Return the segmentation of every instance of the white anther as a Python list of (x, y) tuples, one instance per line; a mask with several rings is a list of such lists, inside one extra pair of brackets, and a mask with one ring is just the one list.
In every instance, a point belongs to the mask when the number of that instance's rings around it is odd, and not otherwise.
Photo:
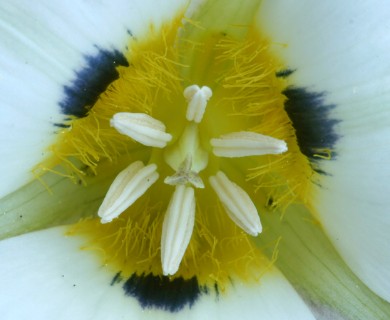
[(184, 90), (184, 96), (188, 102), (188, 106), (187, 110), (186, 117), (188, 121), (193, 121), (197, 123), (200, 123), (203, 117), (206, 108), (207, 102), (212, 96), (212, 91), (209, 87), (205, 86), (201, 88), (197, 85), (193, 85), (188, 87)]
[(136, 161), (128, 166), (127, 168), (120, 172), (111, 185), (101, 206), (98, 211), (98, 216), (101, 217), (101, 223), (106, 223), (110, 222), (117, 217), (130, 206), (149, 189), (152, 184), (160, 177), (156, 171), (157, 167), (155, 164), (151, 164), (145, 167), (141, 161)]
[(235, 132), (223, 135), (219, 138), (210, 139), (210, 143), (213, 148), (213, 152), (216, 156), (223, 157), (241, 157), (271, 154), (279, 154), (287, 151), (287, 145), (284, 141), (268, 136), (252, 132), (241, 131), (243, 132)]
[(216, 175), (209, 177), (209, 181), (229, 216), (237, 225), (250, 235), (256, 236), (262, 231), (262, 227), (258, 213), (256, 208), (249, 196), (244, 190), (234, 183), (229, 180), (223, 172), (218, 171)]
[(164, 148), (167, 144), (172, 138), (172, 136), (165, 132), (166, 128), (164, 124), (160, 121), (144, 113), (130, 113), (123, 112), (119, 113), (116, 113), (110, 121), (111, 126), (115, 128), (119, 132), (130, 137), (136, 141), (146, 146), (161, 148)]
[(161, 243), (161, 257), (163, 273), (165, 275), (172, 275), (176, 273), (179, 267), (191, 237), (194, 225), (195, 207), (195, 202), (194, 189), (183, 185), (178, 185), (170, 201), (163, 223)]

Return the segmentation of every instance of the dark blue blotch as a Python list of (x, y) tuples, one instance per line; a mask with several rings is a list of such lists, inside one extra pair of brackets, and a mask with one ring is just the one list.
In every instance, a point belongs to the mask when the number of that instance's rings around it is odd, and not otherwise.
[[(285, 105), (285, 109), (288, 114), (291, 121), (296, 132), (297, 139), (300, 150), (305, 155), (314, 163), (321, 159), (319, 155), (325, 157), (329, 155), (325, 150), (329, 151), (332, 159), (337, 155), (332, 151), (339, 137), (335, 131), (335, 126), (339, 121), (330, 117), (330, 111), (335, 108), (335, 105), (325, 103), (325, 92), (311, 92), (305, 88), (289, 87), (283, 92), (287, 99)], [(317, 172), (324, 173), (320, 169), (315, 168)]]
[(201, 287), (198, 282), (196, 276), (189, 279), (179, 278), (171, 279), (165, 276), (158, 276), (150, 274), (146, 275), (138, 275), (134, 274), (124, 283), (123, 288), (126, 295), (136, 298), (142, 307), (146, 309), (156, 308), (171, 312), (177, 312), (187, 306), (190, 307), (199, 299), (202, 294), (207, 294), (208, 292), (207, 287)]
[(129, 67), (128, 61), (122, 53), (116, 50), (111, 51), (100, 49), (97, 54), (85, 56), (85, 65), (82, 69), (75, 72), (75, 78), (70, 85), (64, 86), (64, 90), (65, 98), (59, 103), (62, 113), (67, 115), (74, 116), (81, 118), (86, 116), (88, 112), (96, 102), (100, 95), (102, 93), (106, 90), (107, 86), (118, 78), (119, 74), (116, 68), (119, 66)]

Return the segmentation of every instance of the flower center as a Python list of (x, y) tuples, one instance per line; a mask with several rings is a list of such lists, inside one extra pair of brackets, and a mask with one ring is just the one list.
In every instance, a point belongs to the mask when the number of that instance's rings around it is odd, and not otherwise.
[[(129, 52), (125, 53), (130, 66), (117, 68), (118, 79), (110, 84), (84, 118), (68, 120), (70, 127), (59, 134), (59, 142), (52, 146), (53, 157), (36, 168), (47, 172), (60, 170), (55, 165), (60, 164), (66, 169), (59, 172), (78, 182), (84, 182), (103, 202), (89, 208), (92, 217), (73, 226), (70, 233), (86, 235), (89, 240), (84, 248), (96, 251), (107, 265), (126, 276), (151, 273), (158, 275), (164, 274), (188, 279), (196, 276), (201, 284), (212, 282), (223, 286), (233, 273), (244, 279), (257, 278), (259, 268), (270, 263), (262, 254), (254, 236), (262, 232), (259, 212), (264, 224), (266, 209), (283, 208), (296, 199), (304, 202), (312, 172), (308, 161), (299, 151), (294, 130), (284, 108), (286, 80), (275, 75), (283, 66), (266, 50), (271, 44), (250, 26), (242, 37), (242, 27), (236, 27), (240, 36), (204, 30), (196, 38), (181, 25), (181, 17), (152, 34), (146, 40), (134, 39), (130, 41)], [(99, 184), (102, 176), (107, 177), (107, 185)]]
[[(202, 120), (208, 101), (212, 95), (211, 89), (206, 86), (191, 85), (184, 90), (184, 95), (188, 102), (186, 117), (188, 122), (179, 140), (164, 152), (164, 158), (167, 164), (176, 171), (173, 175), (165, 177), (164, 183), (175, 186), (175, 190), (167, 208), (162, 228), (161, 249), (161, 261), (164, 275), (172, 275), (176, 273), (189, 243), (193, 231), (195, 216), (195, 193), (194, 188), (204, 188), (204, 184), (198, 173), (207, 167), (208, 161), (208, 153), (200, 147), (198, 125)], [(135, 161), (119, 174), (111, 186), (98, 212), (102, 223), (110, 222), (129, 207), (151, 187), (158, 180), (157, 166), (153, 163), (145, 167), (140, 161)], [(229, 217), (243, 230), (252, 236), (256, 236), (261, 232), (262, 228), (257, 210), (249, 196), (244, 190), (230, 180), (221, 170), (214, 175), (209, 177), (209, 181)], [(216, 156), (227, 157), (240, 157), (267, 154), (279, 154), (287, 151), (287, 146), (284, 141), (252, 132), (239, 132), (225, 135), (217, 139), (211, 139), (210, 143), (213, 147), (213, 152)], [(164, 149), (173, 136), (165, 132), (167, 126), (146, 114), (134, 113), (116, 113), (111, 120), (111, 125), (119, 132), (146, 146)]]

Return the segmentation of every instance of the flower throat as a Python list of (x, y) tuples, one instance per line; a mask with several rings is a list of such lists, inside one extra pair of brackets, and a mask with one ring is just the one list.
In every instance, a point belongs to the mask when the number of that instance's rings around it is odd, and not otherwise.
[[(149, 273), (188, 278), (197, 276), (201, 284), (213, 281), (223, 285), (233, 273), (246, 280), (259, 276), (257, 271), (270, 263), (261, 253), (254, 240), (262, 230), (260, 215), (267, 214), (267, 204), (272, 203), (272, 209), (283, 209), (297, 199), (305, 202), (311, 170), (306, 158), (299, 152), (293, 127), (284, 109), (285, 98), (282, 93), (288, 83), (274, 74), (284, 68), (268, 51), (270, 44), (251, 26), (245, 27), (246, 32), (240, 37), (205, 30), (188, 22), (182, 27), (182, 15), (159, 30), (151, 29), (148, 37), (142, 40), (131, 39), (127, 56), (130, 67), (118, 67), (119, 79), (110, 84), (85, 118), (70, 120), (71, 129), (64, 129), (57, 144), (52, 146), (53, 157), (36, 170), (50, 170), (61, 164), (70, 178), (83, 179), (85, 172), (81, 163), (98, 176), (101, 168), (112, 170), (113, 191), (103, 190), (101, 195), (105, 198), (97, 217), (81, 221), (70, 229), (70, 234), (85, 234), (88, 239), (84, 249), (96, 249), (104, 263), (125, 275)], [(117, 184), (118, 172), (125, 172)], [(127, 201), (118, 200), (122, 195)]]

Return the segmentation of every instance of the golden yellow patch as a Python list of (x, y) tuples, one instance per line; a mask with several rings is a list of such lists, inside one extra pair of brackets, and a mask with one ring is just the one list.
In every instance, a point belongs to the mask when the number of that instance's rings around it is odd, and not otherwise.
[[(284, 109), (285, 98), (282, 93), (286, 86), (285, 80), (276, 77), (275, 73), (284, 67), (267, 51), (270, 43), (249, 25), (245, 37), (231, 37), (227, 34), (204, 31), (203, 37), (194, 41), (181, 32), (181, 16), (157, 31), (152, 28), (147, 39), (130, 40), (129, 50), (126, 54), (130, 67), (118, 67), (120, 77), (108, 87), (85, 118), (71, 120), (71, 129), (61, 132), (58, 143), (52, 146), (53, 158), (41, 164), (37, 170), (48, 170), (61, 163), (67, 170), (69, 176), (80, 178), (85, 173), (75, 164), (82, 163), (98, 173), (99, 164), (109, 160), (115, 164), (120, 157), (124, 156), (147, 163), (157, 163), (160, 178), (144, 196), (111, 223), (101, 224), (98, 218), (81, 221), (70, 230), (71, 234), (85, 234), (91, 239), (83, 248), (95, 250), (102, 256), (104, 262), (126, 275), (148, 273), (161, 274), (160, 246), (162, 223), (169, 200), (174, 188), (163, 183), (164, 177), (174, 173), (164, 160), (164, 150), (142, 146), (109, 126), (110, 120), (116, 112), (139, 112), (146, 113), (163, 122), (173, 138), (170, 144), (174, 144), (179, 138), (186, 125), (185, 114), (187, 105), (182, 92), (187, 85), (195, 84), (208, 86), (214, 91), (203, 119), (199, 125), (200, 141), (203, 149), (209, 153), (208, 166), (199, 173), (206, 185), (206, 189), (196, 189), (197, 208), (194, 232), (179, 270), (173, 277), (183, 276), (188, 279), (196, 274), (201, 284), (217, 281), (221, 288), (233, 273), (244, 279), (257, 278), (256, 270), (264, 269), (264, 265), (270, 264), (250, 238), (229, 219), (206, 179), (221, 169), (233, 180), (244, 188), (254, 201), (261, 216), (265, 206), (283, 209), (294, 201), (304, 201), (309, 191), (309, 181), (313, 173), (307, 160), (299, 151), (293, 127)], [(284, 140), (288, 145), (288, 152), (281, 155), (255, 156), (233, 159), (215, 157), (211, 151), (210, 139), (234, 131), (252, 131)], [(185, 28), (195, 28), (191, 24)]]

